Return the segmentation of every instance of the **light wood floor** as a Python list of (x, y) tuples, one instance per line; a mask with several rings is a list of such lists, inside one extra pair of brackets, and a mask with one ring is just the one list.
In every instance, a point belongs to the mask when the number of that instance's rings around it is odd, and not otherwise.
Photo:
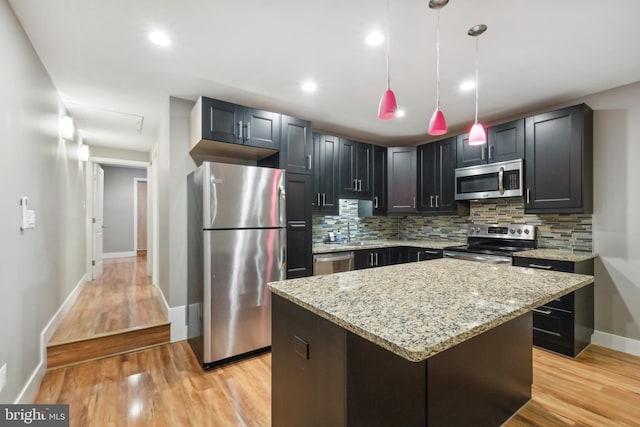
[(142, 252), (139, 256), (135, 257), (104, 259), (103, 276), (86, 284), (70, 311), (65, 317), (48, 344), (56, 344), (84, 339), (125, 330), (167, 323), (167, 319), (164, 313), (159, 292), (147, 275), (146, 253)]
[[(269, 353), (209, 371), (201, 370), (186, 340), (138, 352), (48, 372), (43, 381), (35, 402), (44, 404), (69, 403), (71, 426), (269, 426), (271, 415), (271, 357)], [(509, 427), (532, 426), (640, 426), (640, 358), (591, 345), (575, 360), (533, 348), (534, 366), (534, 381), (531, 401), (504, 425)]]

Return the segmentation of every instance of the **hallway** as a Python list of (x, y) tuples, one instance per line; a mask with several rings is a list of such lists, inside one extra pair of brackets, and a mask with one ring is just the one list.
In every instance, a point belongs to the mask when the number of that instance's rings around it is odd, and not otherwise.
[(104, 271), (101, 277), (86, 284), (69, 312), (65, 317), (49, 342), (48, 347), (48, 365), (49, 369), (147, 347), (154, 344), (169, 342), (169, 323), (163, 309), (162, 298), (158, 289), (151, 283), (151, 279), (146, 274), (147, 268), (146, 253), (142, 250), (137, 257), (117, 258), (104, 260)]

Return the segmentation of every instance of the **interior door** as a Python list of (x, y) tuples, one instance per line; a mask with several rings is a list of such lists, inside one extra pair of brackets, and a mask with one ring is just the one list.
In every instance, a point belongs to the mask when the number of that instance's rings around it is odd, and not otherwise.
[(136, 213), (136, 251), (146, 251), (147, 247), (147, 182), (142, 180), (136, 180), (136, 190), (137, 198), (136, 202), (137, 206)]
[(104, 179), (104, 172), (100, 165), (94, 163), (93, 186), (93, 259), (93, 279), (96, 279), (102, 275), (103, 265), (103, 231), (104, 227), (103, 220)]

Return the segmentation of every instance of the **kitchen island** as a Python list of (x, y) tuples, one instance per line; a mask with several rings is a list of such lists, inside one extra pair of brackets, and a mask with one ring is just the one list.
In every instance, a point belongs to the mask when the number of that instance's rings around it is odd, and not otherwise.
[(369, 425), (499, 425), (530, 399), (532, 376), (532, 339), (530, 310), (593, 282), (592, 276), (545, 271), (501, 265), (497, 266), (450, 259), (428, 261), (269, 283), (273, 295), (272, 314), (272, 417), (274, 426), (315, 425), (350, 426)]

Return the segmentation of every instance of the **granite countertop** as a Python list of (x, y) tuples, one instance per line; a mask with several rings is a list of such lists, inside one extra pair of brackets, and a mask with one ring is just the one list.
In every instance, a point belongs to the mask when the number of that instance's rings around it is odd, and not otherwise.
[(427, 248), (434, 249), (442, 249), (446, 247), (460, 245), (464, 243), (448, 240), (375, 240), (373, 241), (362, 241), (363, 245), (358, 244), (358, 242), (353, 242), (350, 244), (346, 242), (334, 243), (314, 243), (312, 250), (313, 254), (349, 251), (356, 250), (373, 249), (389, 247), (395, 247), (406, 246)]
[(551, 249), (540, 248), (526, 251), (521, 251), (513, 253), (513, 257), (522, 257), (552, 260), (560, 261), (579, 262), (595, 258), (597, 254), (590, 252), (573, 251), (569, 250)]
[(593, 282), (592, 276), (449, 259), (439, 259), (431, 261), (411, 263), (268, 283), (269, 290), (276, 294), (410, 361), (419, 362), (561, 296)]

